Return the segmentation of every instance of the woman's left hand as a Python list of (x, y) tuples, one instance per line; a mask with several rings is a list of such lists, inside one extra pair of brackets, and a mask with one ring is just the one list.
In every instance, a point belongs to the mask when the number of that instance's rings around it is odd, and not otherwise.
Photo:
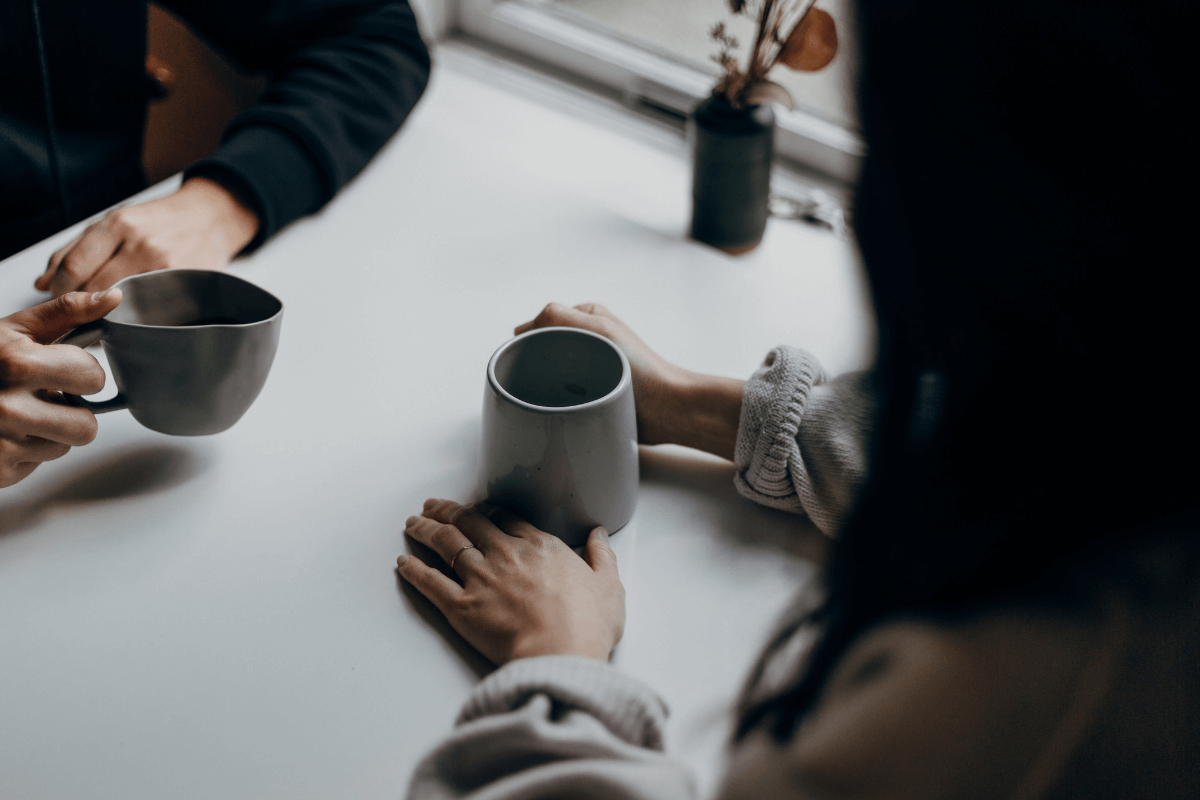
[(462, 580), (462, 585), (414, 557), (399, 556), (396, 571), (444, 613), (451, 624), (465, 639), (496, 664), (539, 655), (576, 655), (606, 660), (623, 632), (625, 613), (623, 587), (618, 576), (616, 560), (603, 527), (591, 531), (583, 559), (556, 537), (540, 530), (506, 510), (485, 504), (461, 505), (445, 500), (429, 499), (421, 515), (408, 518), (405, 533), (434, 550)]

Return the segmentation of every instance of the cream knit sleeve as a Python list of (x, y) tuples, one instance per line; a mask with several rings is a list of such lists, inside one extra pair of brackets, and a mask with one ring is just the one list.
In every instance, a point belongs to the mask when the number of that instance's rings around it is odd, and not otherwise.
[(449, 736), (418, 765), (409, 787), (408, 800), (532, 800), (536, 798), (567, 798), (621, 800), (695, 800), (696, 789), (689, 769), (662, 753), (666, 706), (650, 688), (602, 661), (570, 656), (546, 656), (513, 661), (485, 678), (471, 694)]
[(866, 477), (867, 450), (876, 415), (876, 399), (867, 373), (847, 373), (831, 380), (811, 354), (797, 348), (779, 347), (769, 352), (762, 367), (746, 382), (735, 454), (735, 483), (740, 494), (765, 506), (806, 514), (826, 534), (835, 535), (843, 524)]

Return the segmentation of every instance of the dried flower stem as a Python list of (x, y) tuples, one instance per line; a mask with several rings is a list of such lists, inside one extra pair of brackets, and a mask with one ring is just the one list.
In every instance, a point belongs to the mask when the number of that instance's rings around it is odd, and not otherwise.
[(734, 14), (748, 17), (756, 21), (756, 33), (745, 70), (739, 65), (735, 53), (738, 41), (728, 34), (723, 23), (716, 24), (711, 32), (711, 37), (721, 45), (721, 52), (712, 59), (722, 67), (723, 74), (716, 91), (725, 95), (736, 108), (741, 106), (749, 89), (756, 84), (766, 81), (767, 75), (776, 64), (787, 35), (815, 4), (816, 0), (762, 0), (761, 4), (735, 0), (731, 0), (730, 9)]

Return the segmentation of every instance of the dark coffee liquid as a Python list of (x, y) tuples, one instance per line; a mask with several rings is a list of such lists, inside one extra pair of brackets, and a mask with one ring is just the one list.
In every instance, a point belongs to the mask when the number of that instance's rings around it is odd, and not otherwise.
[(209, 325), (237, 325), (244, 324), (241, 320), (227, 316), (212, 316), (186, 322), (179, 323), (174, 327), (189, 327)]

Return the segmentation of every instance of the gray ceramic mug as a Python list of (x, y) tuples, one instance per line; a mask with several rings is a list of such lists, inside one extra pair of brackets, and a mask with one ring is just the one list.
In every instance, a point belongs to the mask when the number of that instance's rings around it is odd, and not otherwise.
[(502, 345), (489, 360), (483, 412), (481, 489), (490, 502), (510, 508), (537, 527), (558, 536), (573, 548), (584, 544), (591, 529), (599, 525), (614, 533), (630, 520), (636, 506), (639, 476), (636, 423), (630, 366), (624, 354), (607, 338), (574, 328), (544, 328), (527, 332)]
[(145, 427), (167, 434), (189, 436), (216, 434), (233, 426), (256, 399), (266, 381), (277, 347), (284, 305), (273, 295), (245, 280), (226, 273), (200, 270), (166, 270), (131, 276), (115, 284), (124, 292), (121, 304), (106, 317), (76, 328), (59, 341), (83, 347), (101, 341), (119, 392), (113, 399), (97, 402), (73, 395), (65, 395), (68, 402), (101, 413), (126, 408)]

